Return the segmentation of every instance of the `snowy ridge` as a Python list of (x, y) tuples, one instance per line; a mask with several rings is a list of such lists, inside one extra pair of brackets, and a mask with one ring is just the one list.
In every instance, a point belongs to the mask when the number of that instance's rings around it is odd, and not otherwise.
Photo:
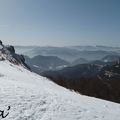
[(0, 39), (0, 61), (7, 60), (12, 63), (14, 64), (23, 66), (25, 68), (30, 70), (30, 69), (26, 63), (25, 64), (25, 59), (23, 55), (16, 54), (15, 51), (14, 46), (8, 45), (4, 45)]
[(80, 95), (74, 92), (72, 92), (66, 89), (55, 84), (47, 79), (29, 71), (21, 66), (18, 66), (11, 63), (7, 61), (0, 61), (0, 109), (5, 109), (7, 105), (8, 106), (11, 106), (10, 112), (8, 116), (3, 120), (120, 120), (120, 105), (115, 103), (110, 102), (89, 97)]

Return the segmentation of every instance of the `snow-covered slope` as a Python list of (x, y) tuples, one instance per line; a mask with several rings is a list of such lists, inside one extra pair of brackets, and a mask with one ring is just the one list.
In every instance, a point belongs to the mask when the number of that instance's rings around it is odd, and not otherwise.
[(29, 71), (21, 66), (18, 66), (11, 63), (7, 61), (0, 61), (0, 110), (6, 110), (7, 105), (8, 106), (12, 106), (9, 112), (9, 115), (3, 120), (120, 120), (120, 105), (115, 103), (105, 101), (80, 95), (74, 92), (72, 92), (55, 84), (47, 79)]

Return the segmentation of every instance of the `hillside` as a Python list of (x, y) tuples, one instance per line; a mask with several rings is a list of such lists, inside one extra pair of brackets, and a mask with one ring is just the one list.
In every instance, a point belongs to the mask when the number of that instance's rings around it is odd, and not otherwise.
[(37, 56), (36, 56), (32, 58), (30, 58), (26, 56), (25, 59), (26, 63), (30, 66), (33, 71), (35, 71), (36, 70), (38, 74), (40, 71), (50, 70), (54, 70), (63, 68), (69, 65), (70, 64), (66, 61), (59, 58), (55, 56), (45, 56), (39, 55)]
[(69, 89), (75, 90), (81, 94), (86, 95), (103, 99), (111, 101), (120, 103), (120, 61), (116, 62), (110, 62), (102, 65), (99, 61), (94, 62), (87, 64), (82, 64), (70, 67), (67, 67), (61, 70), (53, 71), (46, 71), (42, 73), (42, 75), (50, 79), (56, 83), (60, 85)]
[(84, 96), (78, 94), (70, 91), (55, 84), (51, 82), (47, 79), (29, 71), (21, 66), (18, 66), (11, 63), (7, 61), (1, 61), (0, 64), (0, 75), (1, 73), (0, 82), (0, 109), (5, 109), (6, 111), (6, 106), (11, 106), (11, 108), (9, 112), (9, 115), (4, 119), (7, 120), (26, 120), (24, 119), (31, 120), (81, 120), (79, 119), (86, 120), (95, 120), (93, 119), (102, 120), (119, 120), (120, 118), (120, 105), (118, 104), (113, 103), (97, 99)]
[[(31, 72), (24, 59), (24, 56), (15, 53), (15, 50), (13, 46), (6, 46), (2, 44), (1, 43), (0, 66), (0, 113), (1, 111), (0, 119), (4, 118), (4, 120), (78, 120), (82, 119), (83, 120), (95, 120), (93, 119), (102, 120), (119, 120), (120, 118), (120, 105), (118, 104), (102, 100), (81, 95), (69, 90), (59, 86), (46, 78)], [(92, 68), (96, 68), (91, 72), (95, 73), (93, 72), (98, 69), (96, 66), (89, 66), (87, 72), (89, 72), (91, 67)], [(82, 68), (83, 68), (84, 71), (84, 65)]]

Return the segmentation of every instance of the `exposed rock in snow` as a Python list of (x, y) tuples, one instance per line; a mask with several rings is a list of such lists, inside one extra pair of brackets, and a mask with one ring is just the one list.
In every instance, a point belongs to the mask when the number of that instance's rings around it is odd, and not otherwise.
[(8, 46), (3, 45), (2, 41), (0, 39), (0, 60), (7, 60), (15, 64), (20, 65), (21, 65), (26, 68), (29, 69), (29, 68), (25, 62), (25, 59), (23, 55), (19, 55), (15, 53), (15, 51), (14, 46), (12, 46), (6, 45)]

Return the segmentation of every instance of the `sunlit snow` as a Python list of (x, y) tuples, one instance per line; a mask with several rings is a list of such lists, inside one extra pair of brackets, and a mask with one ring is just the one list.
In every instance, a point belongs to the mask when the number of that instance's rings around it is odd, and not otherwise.
[(120, 120), (120, 105), (118, 104), (102, 100), (77, 94), (57, 85), (50, 81), (46, 78), (40, 76), (25, 69), (21, 66), (17, 66), (10, 63), (6, 61), (0, 61), (0, 110), (4, 109), (5, 110), (7, 105), (8, 106), (12, 106), (9, 112), (9, 115), (3, 120)]

